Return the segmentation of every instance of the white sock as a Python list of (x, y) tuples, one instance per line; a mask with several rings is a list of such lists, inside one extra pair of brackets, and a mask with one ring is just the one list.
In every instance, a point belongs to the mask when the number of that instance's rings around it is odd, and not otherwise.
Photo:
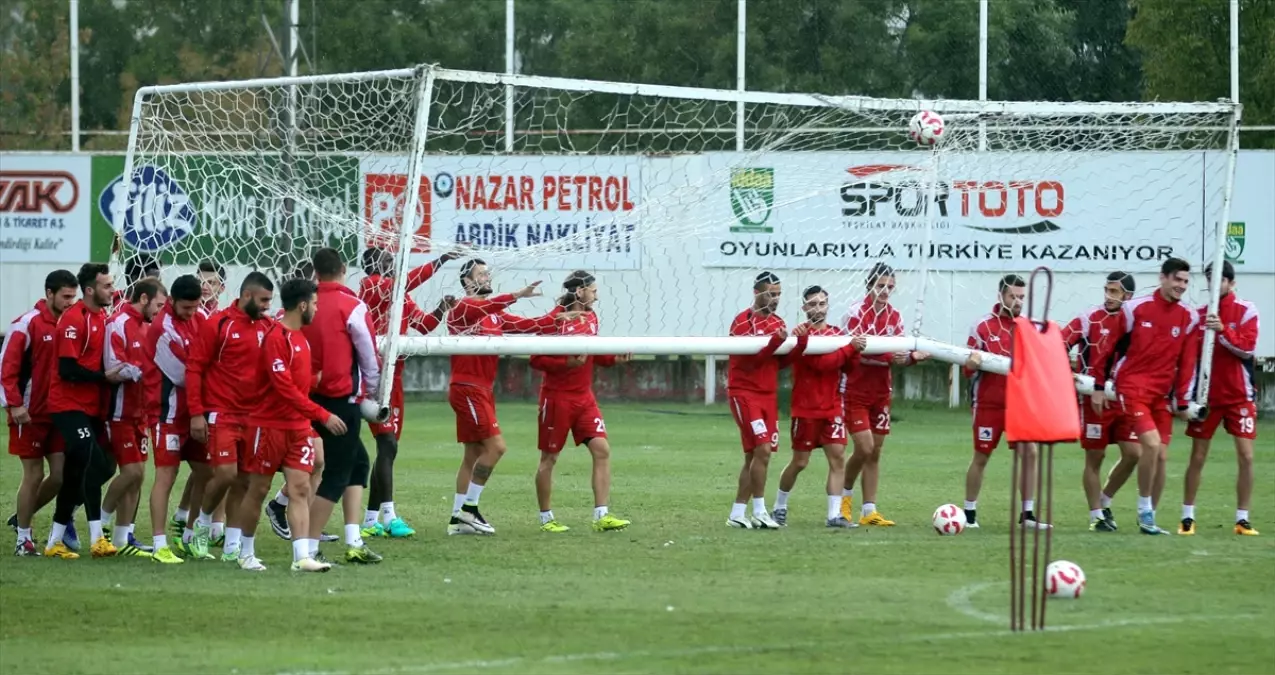
[(543, 525), (554, 520), (554, 516), (552, 510), (539, 511), (539, 517), (541, 525)]
[(363, 541), (361, 537), (361, 527), (357, 524), (346, 524), (344, 529), (345, 531), (345, 542), (348, 547), (359, 547), (363, 546)]
[(1100, 498), (1100, 502), (1101, 508), (1106, 509), (1110, 507), (1113, 501), (1111, 497), (1103, 493)]
[(157, 551), (168, 546), (167, 538), (165, 534), (153, 535), (153, 541), (152, 546)]
[(1091, 521), (1102, 518), (1102, 509), (1090, 509), (1089, 513)]
[(95, 543), (103, 536), (103, 525), (101, 520), (89, 520), (89, 530), (90, 534), (89, 541)]
[(56, 544), (62, 541), (66, 530), (66, 525), (53, 522), (47, 544), (45, 548), (51, 548)]
[(241, 544), (242, 532), (241, 528), (230, 527), (225, 530), (225, 541), (223, 551), (226, 553), (236, 552), (240, 550)]
[(853, 498), (854, 493), (854, 489), (844, 489), (843, 487), (842, 494), (842, 498)]
[(366, 510), (363, 525), (363, 527), (372, 527), (378, 523), (379, 512), (374, 510)]
[(189, 511), (185, 509), (180, 509), (180, 508), (176, 510), (174, 517), (175, 519), (184, 523), (189, 522)]
[(128, 533), (131, 535), (135, 533), (135, 523), (134, 523), (127, 526)]
[(1236, 521), (1238, 522), (1242, 520), (1246, 522), (1249, 518), (1249, 511), (1246, 509), (1237, 509), (1236, 514)]
[(225, 523), (221, 522), (215, 521), (211, 523), (210, 530), (210, 538), (214, 540), (221, 538), (224, 534), (226, 530)]
[(452, 514), (454, 516), (460, 512), (466, 498), (466, 495), (461, 493), (456, 493), (454, 497)]
[(289, 500), (283, 489), (280, 489), (272, 500), (279, 504), (286, 507), (289, 502)]
[(865, 502), (861, 508), (861, 513), (863, 517), (867, 517), (877, 509), (875, 503), (869, 502)]
[(477, 506), (479, 502), (482, 492), (485, 486), (470, 482), (468, 488), (464, 501), (464, 504)]
[(294, 539), (292, 543), (294, 562), (310, 557), (310, 551), (309, 544), (307, 539)]
[(182, 539), (183, 543), (189, 544), (193, 538), (193, 529), (189, 527), (184, 527), (183, 532)]
[(977, 507), (977, 500), (964, 500), (964, 510), (974, 511)]
[(609, 514), (608, 507), (604, 505), (605, 506), (595, 506), (593, 514), (593, 520), (597, 521)]
[(17, 535), (17, 543), (21, 543), (32, 539), (31, 528), (18, 528)]
[(1186, 518), (1194, 519), (1194, 505), (1188, 505), (1184, 504), (1182, 507), (1182, 519), (1188, 519)]
[(1144, 497), (1139, 495), (1137, 502), (1137, 509), (1138, 513), (1153, 512), (1153, 499), (1149, 496)]
[(309, 557), (313, 558), (318, 556), (319, 543), (319, 539), (306, 539), (305, 542), (307, 542), (309, 553)]
[(239, 558), (250, 558), (255, 556), (255, 536), (243, 536), (241, 544)]
[(104, 531), (112, 528), (114, 523), (115, 515), (113, 512), (102, 510), (101, 515), (101, 520), (103, 524)]
[(1035, 503), (1033, 499), (1024, 499), (1022, 503), (1022, 508), (1024, 512), (1033, 512)]
[(827, 518), (830, 520), (839, 517), (842, 500), (842, 496), (835, 495), (827, 497)]
[(753, 513), (756, 515), (760, 515), (767, 512), (764, 497), (754, 497), (752, 500)]
[(113, 545), (117, 548), (122, 548), (128, 544), (128, 536), (129, 532), (127, 526), (115, 526), (113, 529)]
[(790, 493), (782, 490), (778, 489), (774, 508), (777, 510), (787, 508), (788, 500)]
[(212, 524), (212, 515), (204, 512), (201, 509), (196, 520), (196, 525), (211, 528)]
[(732, 506), (730, 518), (732, 520), (745, 520), (746, 505), (741, 503), (734, 503)]
[(393, 502), (384, 502), (380, 504), (380, 520), (383, 525), (387, 526), (394, 520), (398, 518)]

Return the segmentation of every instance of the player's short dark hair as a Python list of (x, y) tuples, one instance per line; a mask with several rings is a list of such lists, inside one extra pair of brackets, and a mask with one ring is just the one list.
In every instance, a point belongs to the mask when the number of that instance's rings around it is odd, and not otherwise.
[(1107, 282), (1119, 282), (1123, 288), (1125, 292), (1132, 293), (1135, 291), (1135, 283), (1132, 275), (1119, 271), (1113, 271), (1106, 278)]
[(807, 300), (812, 296), (822, 293), (826, 295), (827, 291), (820, 286), (816, 285), (812, 285), (803, 290), (802, 295), (803, 300)]
[(47, 275), (44, 284), (46, 292), (55, 293), (65, 288), (69, 288), (78, 289), (78, 282), (77, 277), (68, 270), (63, 269), (59, 269), (51, 272)]
[(580, 289), (593, 285), (596, 281), (595, 277), (589, 272), (582, 270), (578, 270), (569, 274), (563, 284), (564, 294), (558, 299), (558, 304), (563, 307), (567, 307), (574, 301), (576, 292)]
[(223, 283), (226, 279), (226, 272), (224, 266), (219, 264), (214, 261), (206, 258), (198, 263), (198, 272), (205, 273), (215, 273)]
[(308, 259), (300, 261), (293, 273), (293, 278), (309, 280), (312, 280), (315, 275), (315, 269), (312, 261)]
[(165, 292), (163, 284), (158, 279), (152, 278), (145, 278), (134, 282), (130, 288), (128, 302), (133, 303), (140, 302), (144, 296), (152, 299)]
[[(1233, 282), (1235, 278), (1235, 274), (1234, 267), (1230, 261), (1223, 261), (1222, 270), (1222, 279)], [(1210, 264), (1204, 268), (1204, 272), (1206, 278), (1212, 278), (1213, 266), (1214, 265)]]
[(242, 293), (247, 292), (255, 288), (259, 288), (268, 291), (274, 291), (274, 284), (267, 275), (258, 271), (254, 271), (249, 273), (241, 284), (239, 292)]
[(154, 257), (146, 253), (139, 252), (135, 254), (125, 262), (125, 279), (131, 284), (135, 283), (144, 278), (153, 277), (158, 277), (160, 272), (160, 267)]
[(313, 264), (315, 273), (320, 280), (330, 280), (339, 277), (345, 268), (345, 264), (339, 252), (332, 248), (328, 247), (319, 249), (313, 256)]
[(193, 274), (185, 274), (176, 278), (169, 290), (169, 297), (175, 301), (197, 301), (202, 299), (202, 290), (200, 282)]
[(109, 265), (102, 263), (85, 263), (81, 267), (76, 277), (80, 289), (91, 288), (95, 286), (96, 280), (99, 275), (110, 275)]
[(781, 284), (779, 277), (772, 272), (768, 271), (760, 272), (755, 279), (754, 286), (754, 291), (761, 291), (765, 286)]
[(389, 253), (384, 249), (380, 247), (369, 247), (362, 252), (361, 257), (361, 267), (366, 275), (381, 274), (382, 259)]
[(1025, 287), (1027, 284), (1022, 276), (1015, 274), (1007, 274), (998, 281), (998, 292), (1003, 293), (1011, 287)]
[(282, 308), (286, 311), (294, 310), (301, 302), (312, 301), (317, 291), (317, 285), (309, 279), (293, 278), (283, 282), (280, 292)]
[(1159, 273), (1164, 276), (1170, 276), (1180, 272), (1190, 272), (1191, 268), (1190, 263), (1183, 259), (1174, 257), (1170, 257), (1163, 262)]
[(460, 279), (464, 280), (470, 278), (475, 267), (479, 265), (484, 265), (488, 264), (482, 259), (478, 258), (472, 258), (465, 261), (462, 265), (460, 271)]
[(882, 262), (878, 262), (870, 270), (866, 278), (866, 287), (870, 289), (874, 286), (877, 280), (883, 277), (891, 277), (895, 276), (894, 269), (889, 265)]

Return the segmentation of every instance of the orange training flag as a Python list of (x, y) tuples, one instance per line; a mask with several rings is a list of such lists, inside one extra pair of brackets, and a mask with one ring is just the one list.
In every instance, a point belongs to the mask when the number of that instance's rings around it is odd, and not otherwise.
[(1052, 443), (1077, 441), (1080, 434), (1080, 416), (1072, 372), (1069, 365), (1065, 344), (1056, 323), (1048, 322), (1043, 333), (1028, 319), (1020, 316), (1015, 319), (1011, 370), (1008, 376), (1006, 410), (1006, 436), (1008, 442), (1029, 442)]

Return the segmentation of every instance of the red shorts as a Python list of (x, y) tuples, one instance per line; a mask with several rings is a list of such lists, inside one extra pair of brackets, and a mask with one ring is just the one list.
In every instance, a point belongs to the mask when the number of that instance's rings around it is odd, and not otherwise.
[(998, 445), (1004, 432), (1005, 420), (1005, 409), (982, 409), (975, 407), (973, 411), (973, 432), (974, 448), (976, 452), (990, 455)]
[(238, 464), (240, 459), (248, 454), (248, 429), (242, 421), (226, 417), (217, 413), (210, 413), (208, 417), (208, 438), (206, 454), (207, 462), (212, 467), (234, 464)]
[(309, 428), (295, 429), (277, 429), (261, 427), (256, 427), (251, 430), (251, 445), (244, 457), (240, 468), (247, 473), (262, 475), (273, 475), (280, 467), (310, 473), (314, 471), (315, 451), (313, 443), (313, 433)]
[(117, 464), (121, 466), (146, 462), (149, 444), (144, 424), (142, 420), (107, 421), (105, 440), (108, 447)]
[(569, 431), (575, 445), (582, 445), (595, 438), (607, 438), (604, 420), (593, 395), (560, 395), (551, 393), (547, 396), (541, 395), (538, 423), (539, 429), (539, 450), (548, 453), (558, 453), (563, 449)]
[(1118, 414), (1122, 423), (1136, 436), (1140, 436), (1153, 430), (1158, 430), (1162, 446), (1167, 446), (1171, 440), (1173, 424), (1173, 415), (1169, 408), (1166, 400), (1161, 398), (1150, 402), (1131, 399), (1119, 395), (1118, 402)]
[(1101, 451), (1110, 445), (1125, 442), (1137, 442), (1138, 438), (1123, 420), (1118, 408), (1110, 404), (1100, 413), (1094, 411), (1090, 400), (1086, 397), (1080, 401), (1081, 415), (1081, 448), (1090, 451)]
[(845, 400), (846, 420), (850, 435), (870, 429), (871, 434), (885, 436), (890, 434), (890, 409), (891, 399), (889, 395), (872, 401), (856, 400)]
[(778, 414), (777, 396), (742, 393), (730, 393), (728, 396), (730, 408), (740, 432), (741, 445), (746, 454), (763, 445), (770, 444), (770, 452), (776, 452), (779, 436), (777, 424)]
[(62, 453), (64, 448), (64, 442), (60, 433), (55, 429), (51, 423), (43, 422), (33, 422), (25, 425), (9, 424), (9, 453), (22, 459), (41, 459), (49, 455)]
[(456, 415), (457, 441), (461, 443), (477, 443), (500, 434), (495, 408), (493, 393), (490, 389), (466, 385), (451, 385), (449, 389), (449, 402)]
[(188, 426), (165, 423), (160, 423), (150, 428), (151, 438), (151, 452), (156, 467), (178, 467), (182, 461), (208, 463), (206, 447), (190, 438)]
[(392, 384), (390, 400), (390, 416), (384, 423), (368, 422), (368, 428), (373, 437), (386, 434), (393, 434), (396, 439), (401, 439), (404, 401), (403, 384), (401, 376), (401, 369), (396, 369)]
[(1252, 440), (1256, 440), (1256, 409), (1254, 403), (1250, 402), (1210, 408), (1208, 416), (1202, 421), (1189, 423), (1185, 432), (1188, 437), (1202, 439), (1211, 439), (1219, 425), (1223, 425), (1227, 433), (1234, 437)]
[(811, 452), (814, 448), (826, 448), (831, 445), (845, 446), (847, 442), (846, 426), (843, 418), (839, 416), (831, 418), (793, 418), (791, 422), (791, 441), (793, 451)]

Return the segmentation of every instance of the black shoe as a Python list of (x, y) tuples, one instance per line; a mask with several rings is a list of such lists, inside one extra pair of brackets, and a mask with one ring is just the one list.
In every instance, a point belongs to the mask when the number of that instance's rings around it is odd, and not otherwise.
[(1052, 527), (1048, 524), (1039, 522), (1032, 511), (1022, 511), (1018, 522), (1019, 525), (1027, 529), (1049, 530)]
[(1110, 525), (1109, 521), (1102, 517), (1098, 517), (1091, 521), (1089, 530), (1099, 532), (1114, 532), (1115, 528)]
[(977, 528), (978, 526), (976, 518), (976, 509), (964, 509), (964, 511), (967, 523), (967, 527), (972, 527)]
[(14, 514), (10, 516), (6, 522), (7, 525), (16, 533), (18, 526), (16, 514), (15, 512)]
[(287, 520), (286, 511), (287, 507), (271, 499), (267, 504), (265, 510), (272, 531), (280, 538), (286, 540), (291, 540), (290, 526)]
[(1102, 517), (1106, 524), (1110, 529), (1110, 531), (1116, 531), (1118, 528), (1116, 521), (1114, 519), (1111, 509), (1109, 508), (1102, 508)]

